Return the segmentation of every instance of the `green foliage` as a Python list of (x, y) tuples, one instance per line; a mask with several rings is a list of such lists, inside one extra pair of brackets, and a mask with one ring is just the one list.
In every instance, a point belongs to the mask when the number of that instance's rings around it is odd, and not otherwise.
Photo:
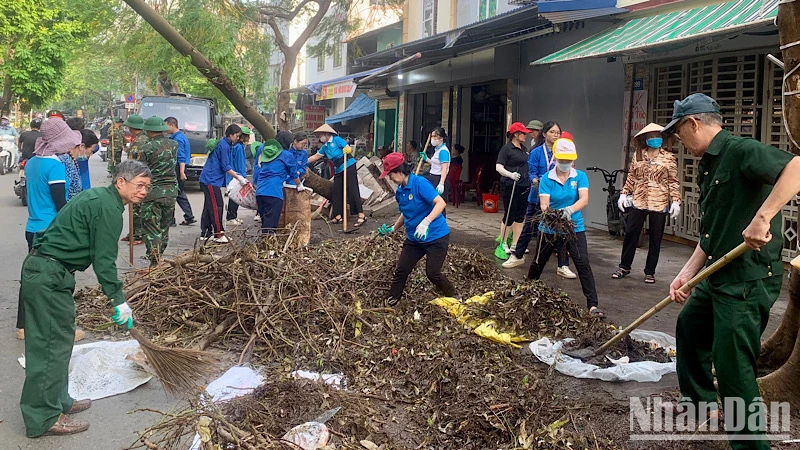
[(42, 106), (61, 91), (64, 85), (63, 78), (69, 52), (89, 37), (98, 24), (97, 20), (88, 14), (98, 12), (90, 8), (76, 8), (65, 0), (3, 0), (0, 5), (0, 75), (9, 79), (11, 93), (27, 107)]

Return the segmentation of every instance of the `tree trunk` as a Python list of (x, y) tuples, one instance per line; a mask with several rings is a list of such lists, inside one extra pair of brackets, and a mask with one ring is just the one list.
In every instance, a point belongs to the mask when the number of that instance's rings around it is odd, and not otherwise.
[(314, 192), (329, 200), (332, 198), (331, 191), (332, 193), (332, 182), (319, 176), (315, 173), (309, 170), (306, 174), (303, 181), (304, 185), (314, 190)]
[(290, 131), (288, 123), (289, 115), (290, 93), (286, 91), (290, 90), (292, 76), (296, 65), (297, 57), (297, 53), (292, 50), (284, 50), (283, 53), (285, 61), (281, 72), (280, 83), (280, 90), (278, 96), (276, 108), (278, 128), (282, 130)]
[[(778, 329), (763, 346), (760, 361), (771, 363), (786, 362), (778, 370), (758, 380), (764, 402), (779, 401), (789, 401), (792, 409), (800, 408), (800, 341), (798, 334), (800, 323), (800, 271), (792, 267), (789, 305)], [(800, 154), (798, 143), (800, 139), (800, 43), (800, 2), (788, 2), (779, 4), (778, 17), (778, 26), (780, 43), (783, 48), (784, 74), (788, 74), (783, 81), (783, 113), (791, 151), (796, 154)]]
[(0, 113), (10, 113), (10, 102), (12, 94), (11, 89), (11, 79), (9, 75), (4, 76), (2, 98), (0, 98)]
[(161, 15), (142, 0), (123, 0), (145, 20), (183, 56), (189, 56), (193, 65), (232, 103), (236, 110), (258, 130), (265, 139), (273, 139), (276, 134), (273, 127), (240, 93), (221, 69), (217, 67), (181, 36), (179, 32), (166, 20)]

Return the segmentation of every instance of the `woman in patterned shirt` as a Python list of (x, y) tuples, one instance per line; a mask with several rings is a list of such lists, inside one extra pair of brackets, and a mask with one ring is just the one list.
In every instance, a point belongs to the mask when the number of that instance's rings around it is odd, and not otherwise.
[(630, 274), (639, 236), (642, 230), (645, 220), (649, 218), (649, 249), (644, 271), (645, 275), (645, 283), (651, 284), (655, 283), (654, 273), (659, 257), (661, 242), (668, 215), (675, 220), (680, 214), (681, 197), (677, 175), (677, 160), (671, 152), (662, 149), (662, 126), (651, 123), (634, 136), (632, 144), (636, 151), (635, 159), (632, 163), (618, 202), (619, 209), (628, 212), (621, 259), (618, 269), (612, 274), (612, 278), (619, 279)]

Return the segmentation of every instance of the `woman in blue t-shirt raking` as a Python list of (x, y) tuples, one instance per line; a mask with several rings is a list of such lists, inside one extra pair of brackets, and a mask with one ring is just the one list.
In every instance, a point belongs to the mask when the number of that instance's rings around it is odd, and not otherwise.
[[(572, 220), (576, 237), (574, 241), (564, 240), (575, 265), (590, 313), (601, 318), (606, 316), (598, 307), (598, 299), (595, 282), (590, 264), (582, 210), (587, 206), (589, 199), (589, 187), (588, 178), (585, 173), (572, 167), (577, 157), (577, 153), (574, 142), (568, 139), (559, 139), (554, 143), (553, 152), (556, 162), (555, 168), (546, 173), (541, 179), (539, 185), (539, 198), (542, 211), (552, 210), (560, 211), (563, 216)], [(529, 269), (528, 279), (539, 279), (544, 268), (554, 249), (559, 237), (541, 223), (536, 256)]]
[(441, 272), (447, 254), (449, 242), (449, 229), (443, 213), (446, 203), (431, 184), (420, 176), (412, 174), (401, 153), (395, 152), (386, 156), (383, 161), (383, 170), (379, 178), (384, 178), (388, 175), (393, 182), (397, 184), (396, 198), (401, 214), (391, 227), (384, 223), (378, 230), (379, 236), (385, 236), (405, 225), (406, 237), (398, 261), (386, 303), (390, 307), (396, 306), (402, 295), (407, 279), (420, 259), (426, 255), (426, 274), (430, 281), (447, 297), (457, 296), (454, 286)]
[(313, 164), (324, 156), (334, 164), (334, 177), (331, 195), (332, 223), (341, 223), (343, 219), (344, 197), (343, 187), (344, 183), (344, 155), (347, 154), (347, 199), (350, 214), (358, 213), (358, 218), (353, 226), (357, 228), (366, 222), (361, 200), (355, 160), (352, 156), (352, 150), (348, 143), (329, 125), (325, 124), (314, 131), (322, 145), (318, 152), (308, 158), (307, 165)]

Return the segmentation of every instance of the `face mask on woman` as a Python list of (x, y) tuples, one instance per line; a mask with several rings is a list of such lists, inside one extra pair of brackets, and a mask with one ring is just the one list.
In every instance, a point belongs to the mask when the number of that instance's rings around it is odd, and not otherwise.
[(557, 163), (556, 165), (559, 171), (564, 172), (569, 172), (572, 167), (572, 163), (568, 163), (570, 162), (566, 163)]
[(442, 144), (442, 140), (439, 138), (432, 138), (430, 142), (434, 147), (437, 147)]
[(657, 138), (650, 138), (646, 139), (646, 145), (651, 148), (656, 149), (657, 149), (661, 148), (663, 141), (664, 140), (660, 137), (655, 137)]
[(329, 139), (327, 135), (322, 135), (321, 137), (320, 135), (319, 141), (324, 144), (325, 143), (327, 143)]

